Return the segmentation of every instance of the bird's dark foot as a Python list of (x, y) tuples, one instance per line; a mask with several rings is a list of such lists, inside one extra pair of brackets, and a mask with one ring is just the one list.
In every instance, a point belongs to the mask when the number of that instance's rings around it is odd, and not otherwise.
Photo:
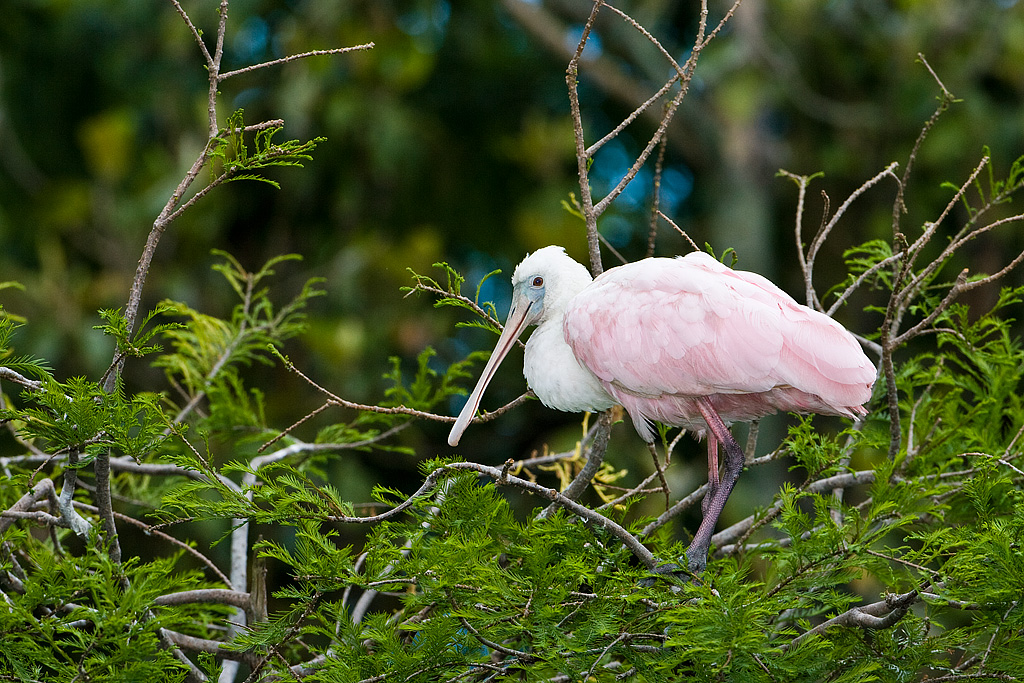
[(653, 586), (658, 580), (664, 580), (672, 584), (678, 584), (685, 583), (698, 578), (694, 573), (675, 563), (666, 563), (652, 570), (651, 575), (647, 578), (643, 579), (638, 583), (642, 587), (648, 587)]
[(697, 576), (706, 569), (708, 553), (708, 547), (695, 547), (693, 543), (687, 550), (686, 555), (689, 572)]

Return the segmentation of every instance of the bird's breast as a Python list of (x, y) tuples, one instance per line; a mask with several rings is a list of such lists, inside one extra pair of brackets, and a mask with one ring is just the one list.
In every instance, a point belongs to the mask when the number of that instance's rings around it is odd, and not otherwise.
[(593, 374), (579, 363), (563, 336), (561, 319), (549, 319), (542, 323), (532, 334), (526, 345), (524, 364), (524, 374), (528, 384), (543, 404), (550, 408), (567, 412), (596, 412), (608, 409), (616, 403)]

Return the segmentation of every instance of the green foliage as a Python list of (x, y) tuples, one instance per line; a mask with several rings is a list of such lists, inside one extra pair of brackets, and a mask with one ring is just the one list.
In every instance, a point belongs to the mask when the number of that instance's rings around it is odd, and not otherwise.
[(73, 378), (65, 382), (49, 379), (44, 382), (40, 390), (26, 392), (25, 396), (30, 407), (0, 410), (0, 418), (8, 420), (16, 420), (24, 437), (33, 440), (39, 449), (51, 452), (66, 452), (71, 449), (84, 453), (95, 454), (111, 448), (134, 458), (139, 458), (157, 448), (165, 437), (163, 433), (165, 424), (158, 396), (150, 394), (126, 395), (119, 380), (113, 392), (107, 393), (98, 383), (82, 378)]
[(12, 344), (15, 333), (20, 326), (13, 318), (6, 315), (0, 306), (0, 366), (4, 367), (21, 374), (39, 379), (49, 378), (51, 369), (46, 361), (26, 355), (15, 355)]
[(120, 311), (107, 309), (98, 311), (100, 316), (106, 323), (93, 328), (101, 330), (107, 335), (114, 338), (119, 353), (131, 357), (141, 357), (161, 351), (162, 347), (158, 344), (150, 344), (152, 340), (182, 326), (176, 323), (166, 323), (149, 327), (149, 323), (157, 316), (173, 313), (173, 308), (165, 303), (161, 303), (146, 315), (133, 334), (130, 323)]
[(232, 257), (224, 252), (214, 251), (224, 260), (213, 268), (223, 275), (240, 300), (229, 319), (221, 319), (201, 313), (182, 302), (164, 301), (161, 305), (161, 313), (187, 318), (187, 323), (175, 326), (163, 326), (161, 335), (173, 347), (173, 352), (159, 357), (154, 365), (165, 369), (169, 380), (182, 385), (192, 394), (204, 391), (219, 378), (229, 374), (240, 365), (247, 366), (255, 363), (272, 364), (267, 352), (268, 344), (279, 343), (301, 333), (305, 329), (306, 317), (304, 309), (310, 298), (324, 294), (319, 287), (320, 278), (310, 279), (292, 300), (276, 310), (263, 280), (274, 275), (273, 267), (284, 261), (300, 259), (295, 255), (282, 256), (271, 260), (255, 273), (248, 272)]
[[(4, 534), (4, 543), (16, 542), (24, 554), (16, 562), (29, 568), (19, 591), (6, 592), (5, 608), (0, 611), (0, 676), (7, 680), (73, 681), (78, 680), (185, 681), (186, 670), (166, 647), (161, 636), (161, 629), (193, 630), (196, 624), (223, 617), (224, 610), (214, 605), (186, 610), (153, 607), (154, 599), (172, 592), (197, 588), (203, 585), (195, 572), (175, 572), (176, 556), (143, 563), (135, 559), (116, 565), (99, 546), (91, 546), (74, 555), (59, 554), (28, 535)], [(7, 572), (14, 567), (15, 561), (9, 554), (0, 565)]]
[(216, 163), (210, 166), (215, 181), (219, 172), (223, 181), (248, 180), (259, 181), (280, 189), (280, 184), (260, 173), (265, 169), (277, 166), (302, 167), (302, 162), (312, 160), (311, 153), (325, 138), (320, 137), (304, 142), (292, 140), (278, 144), (273, 142), (273, 137), (283, 129), (281, 125), (258, 127), (254, 132), (251, 151), (246, 141), (246, 135), (249, 131), (244, 124), (243, 110), (239, 109), (229, 116), (224, 130), (210, 144), (209, 155)]
[(498, 317), (493, 302), (480, 302), (481, 288), (490, 277), (501, 273), (500, 269), (487, 273), (478, 284), (474, 299), (471, 300), (462, 294), (461, 288), (466, 279), (445, 262), (432, 264), (445, 273), (446, 283), (443, 287), (434, 279), (428, 276), (419, 274), (411, 269), (408, 271), (417, 283), (412, 287), (402, 287), (408, 293), (424, 291), (436, 296), (434, 308), (451, 307), (461, 308), (475, 315), (483, 311), (488, 317), (475, 318), (467, 322), (458, 322), (459, 327), (477, 327), (498, 333), (499, 330), (495, 323)]
[(415, 376), (408, 385), (404, 383), (400, 360), (397, 356), (390, 359), (392, 367), (383, 377), (392, 383), (384, 392), (386, 399), (381, 402), (382, 406), (399, 406), (426, 411), (433, 409), (452, 396), (464, 394), (465, 390), (455, 382), (470, 376), (468, 369), (477, 356), (451, 364), (442, 375), (431, 367), (431, 362), (436, 356), (436, 352), (428, 346), (417, 358), (417, 367)]
[(868, 284), (873, 288), (885, 291), (892, 288), (892, 269), (878, 268), (877, 264), (892, 256), (892, 247), (889, 241), (879, 239), (869, 241), (846, 250), (843, 255), (850, 271), (846, 281), (834, 287), (832, 291), (842, 291), (859, 277), (869, 277)]
[(735, 267), (739, 259), (739, 256), (735, 249), (729, 247), (724, 250), (720, 256), (716, 256), (713, 248), (710, 243), (704, 242), (705, 252), (729, 267)]
[[(981, 207), (993, 206), (1011, 201), (1011, 195), (1024, 186), (1024, 156), (1018, 157), (1012, 164), (1005, 179), (997, 178), (991, 151), (988, 146), (984, 146), (983, 153), (986, 160), (984, 171), (984, 176), (987, 181), (987, 189), (983, 184), (980, 175), (974, 182), (974, 188), (977, 194), (978, 205), (972, 205), (970, 197), (965, 194), (962, 199), (963, 205), (972, 218), (977, 218)], [(947, 183), (943, 186), (956, 190), (957, 186)]]
[(276, 306), (270, 297), (266, 281), (275, 275), (275, 267), (282, 263), (301, 259), (294, 254), (272, 258), (257, 272), (248, 272), (230, 255), (221, 251), (213, 251), (222, 260), (212, 267), (222, 275), (238, 297), (230, 318), (225, 319), (201, 313), (183, 302), (163, 301), (159, 307), (162, 314), (184, 318), (186, 323), (161, 326), (160, 334), (173, 350), (155, 359), (153, 366), (163, 368), (171, 386), (180, 386), (191, 400), (204, 395), (209, 397), (212, 410), (206, 427), (213, 429), (232, 429), (246, 426), (258, 439), (264, 426), (262, 392), (256, 389), (247, 389), (241, 379), (240, 369), (255, 364), (272, 365), (274, 356), (270, 348), (304, 332), (306, 328), (305, 307), (310, 299), (323, 294), (320, 278), (310, 278), (293, 298), (282, 306)]
[[(200, 485), (187, 484), (166, 500), (165, 513), (249, 518), (254, 522), (295, 526), (292, 543), (264, 542), (261, 554), (287, 567), (293, 582), (276, 594), (289, 605), (236, 641), (233, 648), (321, 662), (308, 671), (311, 681), (440, 680), (514, 674), (524, 680), (617, 680), (624, 672), (650, 680), (909, 680), (925, 669), (956, 671), (935, 658), (936, 650), (970, 650), (977, 643), (995, 643), (985, 671), (1010, 675), (1019, 670), (1023, 631), (1015, 622), (1024, 576), (1019, 550), (1024, 511), (1016, 469), (989, 455), (1007, 449), (1024, 417), (1019, 399), (1019, 376), (1007, 371), (1024, 363), (1024, 352), (997, 311), (1018, 301), (1019, 291), (1005, 289), (995, 310), (974, 320), (956, 306), (944, 314), (936, 348), (908, 360), (897, 377), (907, 423), (914, 425), (907, 451), (894, 461), (879, 456), (885, 446), (883, 423), (869, 423), (864, 431), (828, 436), (803, 419), (792, 429), (784, 447), (808, 476), (801, 486), (783, 486), (775, 506), (763, 512), (762, 533), (735, 548), (698, 582), (649, 581), (649, 575), (611, 535), (560, 512), (547, 517), (516, 515), (498, 487), (471, 474), (445, 474), (444, 462), (427, 463), (425, 471), (443, 476), (399, 515), (380, 522), (369, 531), (361, 558), (325, 524), (330, 520), (355, 521), (356, 511), (338, 490), (284, 464), (246, 472), (264, 483), (244, 492), (221, 487), (225, 499), (216, 504)], [(796, 636), (863, 603), (863, 594), (918, 594), (920, 608), (880, 631), (834, 627), (803, 639)], [(438, 389), (425, 352), (412, 385), (404, 387), (396, 365), (390, 399), (429, 404)], [(392, 594), (397, 608), (352, 617), (352, 590)], [(678, 558), (683, 549), (664, 533), (644, 539), (657, 557)], [(840, 500), (814, 482), (854, 476), (861, 484), (835, 484), (853, 498)], [(379, 489), (377, 499), (391, 506), (404, 499), (401, 492)], [(851, 468), (851, 457), (873, 461), (866, 469)], [(647, 520), (637, 518), (629, 526), (635, 534)], [(179, 497), (194, 485), (195, 497)]]

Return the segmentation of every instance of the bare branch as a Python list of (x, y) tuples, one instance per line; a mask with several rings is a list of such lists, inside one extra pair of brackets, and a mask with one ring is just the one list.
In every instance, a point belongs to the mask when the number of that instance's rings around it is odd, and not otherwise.
[(660, 210), (656, 213), (663, 219), (687, 241), (694, 251), (700, 251), (700, 249), (691, 237), (683, 230), (670, 218), (661, 211)]
[[(935, 234), (938, 228), (956, 205), (959, 204), (964, 194), (989, 162), (989, 157), (985, 156), (967, 179), (959, 188), (935, 221), (926, 223), (926, 230), (907, 248), (907, 259), (912, 262)], [(924, 282), (928, 281), (933, 273), (939, 270), (955, 249), (954, 244), (962, 244), (964, 240), (949, 244), (938, 257), (933, 260), (895, 295), (904, 307), (914, 298)]]
[[(442, 422), (454, 422), (457, 418), (450, 416), (431, 413), (402, 406), (388, 407), (356, 403), (342, 398), (334, 394), (314, 381), (296, 367), (289, 360), (285, 359), (286, 367), (329, 398), (328, 403), (346, 408), (383, 414), (402, 414)], [(474, 418), (472, 423), (487, 422), (516, 407), (532, 397), (533, 393), (528, 391), (504, 406), (496, 410)]]
[(460, 616), (459, 619), (463, 626), (484, 646), (508, 656), (516, 657), (524, 663), (528, 663), (532, 662), (536, 659), (534, 655), (524, 652), (505, 647), (482, 636), (479, 631), (472, 626), (464, 617)]
[(778, 174), (794, 181), (798, 187), (798, 195), (796, 207), (794, 232), (796, 241), (798, 261), (801, 271), (804, 275), (805, 283), (805, 295), (806, 305), (813, 306), (816, 299), (809, 270), (807, 264), (802, 235), (803, 215), (805, 209), (806, 191), (808, 184), (815, 176), (808, 176), (798, 175), (780, 168)]
[(196, 637), (165, 629), (161, 632), (166, 636), (169, 642), (176, 646), (189, 651), (210, 653), (229, 660), (241, 661), (253, 667), (259, 664), (263, 658), (251, 652), (232, 649), (224, 642)]
[(674, 75), (653, 95), (644, 102), (632, 112), (621, 122), (606, 135), (586, 149), (585, 153), (588, 158), (592, 158), (602, 146), (619, 135), (624, 129), (653, 104), (663, 97), (679, 79), (679, 75)]
[(419, 489), (402, 502), (390, 510), (378, 515), (363, 517), (333, 516), (322, 518), (328, 521), (343, 523), (375, 523), (397, 515), (414, 504), (418, 499), (431, 491), (436, 485), (444, 470), (436, 470), (428, 475)]
[(617, 250), (614, 247), (601, 233), (597, 233), (600, 241), (618, 260), (620, 264), (628, 263), (628, 260)]
[(229, 0), (221, 0), (218, 11), (219, 19), (214, 54), (208, 64), (208, 77), (209, 83), (207, 105), (208, 125), (208, 139), (213, 140), (216, 136), (218, 128), (217, 113), (216, 107), (218, 96), (219, 74), (223, 56), (223, 47), (226, 34)]
[(905, 251), (900, 251), (884, 259), (873, 265), (858, 276), (839, 296), (836, 300), (825, 312), (829, 317), (833, 316), (847, 299), (872, 276), (880, 270), (899, 261), (905, 257)]
[(599, 9), (603, 5), (599, 0), (595, 0), (592, 10), (584, 27), (579, 43), (566, 69), (566, 81), (570, 103), (570, 114), (573, 125), (579, 181), (581, 192), (580, 203), (586, 226), (591, 272), (595, 277), (603, 271), (596, 222), (597, 214), (594, 209), (589, 180), (589, 172), (588, 168), (590, 159), (586, 152), (581, 110), (578, 96), (579, 62)]
[[(592, 207), (596, 217), (603, 213), (633, 179), (645, 163), (653, 150), (660, 142), (666, 131), (671, 120), (688, 91), (689, 78), (685, 78), (682, 82), (679, 92), (673, 97), (668, 106), (659, 126), (626, 174), (607, 195)], [(691, 62), (687, 62), (692, 70)]]
[(963, 292), (971, 288), (967, 286), (967, 271), (966, 267), (958, 276), (954, 284), (940, 303), (922, 320), (906, 331), (888, 342), (894, 348), (901, 346), (909, 340), (926, 330), (938, 317), (947, 310), (954, 300)]
[(884, 169), (856, 189), (840, 206), (828, 222), (823, 224), (808, 248), (805, 261), (802, 265), (808, 294), (808, 305), (822, 311), (822, 307), (812, 285), (814, 264), (817, 255), (825, 240), (852, 203), (869, 189), (886, 177), (891, 177), (898, 182), (899, 180), (893, 171), (899, 166), (896, 162), (892, 162)]
[(796, 646), (813, 636), (820, 634), (829, 629), (838, 626), (858, 627), (876, 630), (889, 628), (894, 625), (904, 617), (912, 605), (919, 597), (919, 592), (915, 590), (904, 594), (889, 596), (884, 600), (867, 605), (853, 608), (836, 617), (825, 622), (795, 638), (789, 643), (782, 645), (784, 651)]
[(231, 71), (217, 75), (218, 81), (222, 81), (232, 77), (269, 67), (314, 56), (320, 56), (342, 54), (350, 52), (368, 50), (376, 47), (372, 41), (368, 43), (349, 47), (321, 50), (317, 50), (296, 54)]
[(43, 479), (34, 486), (29, 492), (25, 494), (10, 507), (5, 512), (0, 518), (0, 534), (5, 533), (10, 526), (20, 517), (20, 513), (27, 513), (40, 501), (46, 499), (55, 500), (56, 493), (52, 479)]
[[(1024, 214), (1018, 214), (997, 220), (983, 226), (975, 228), (955, 239), (949, 244), (944, 252), (948, 251), (950, 255), (965, 244), (994, 229), (1015, 222), (1024, 221)], [(1011, 264), (995, 274), (989, 277), (997, 278), (1002, 276), (1007, 270), (1013, 268), (1015, 264)]]
[(601, 0), (601, 4), (621, 17), (656, 47), (662, 55), (672, 66), (679, 77), (683, 77), (684, 73), (684, 69), (678, 64), (674, 58), (649, 31), (630, 16), (621, 10)]
[(197, 603), (209, 603), (224, 604), (244, 608), (249, 606), (250, 597), (249, 593), (245, 592), (223, 589), (198, 589), (185, 591), (158, 596), (152, 600), (155, 606), (173, 606)]
[(44, 525), (61, 526), (61, 518), (40, 510), (22, 511), (9, 509), (4, 511), (0, 512), (0, 518), (5, 518), (13, 520), (17, 520), (21, 519), (34, 521)]
[(114, 563), (120, 564), (121, 558), (121, 549), (117, 532), (111, 497), (110, 472), (110, 449), (104, 449), (95, 456), (94, 465), (95, 486), (94, 501), (97, 507), (106, 541), (108, 554)]
[[(739, 4), (740, 0), (737, 1), (713, 32), (702, 40), (703, 29), (706, 18), (706, 4), (702, 2), (701, 26), (698, 37), (684, 66), (680, 68), (678, 64), (672, 61), (676, 71), (671, 80), (680, 79), (680, 89), (667, 105), (657, 129), (625, 175), (605, 197), (593, 205), (593, 223), (596, 231), (596, 217), (601, 215), (635, 177), (648, 158), (655, 147), (659, 144), (666, 133), (669, 124), (682, 101), (688, 92), (692, 76), (701, 52), (728, 20)], [(582, 129), (580, 129), (577, 144), (578, 155), (582, 146)], [(588, 235), (591, 223), (588, 216)], [(583, 163), (584, 159), (580, 158), (579, 163)], [(584, 196), (584, 207), (587, 202)], [(585, 189), (581, 182), (581, 190)], [(586, 218), (587, 212), (583, 211)]]
[(957, 101), (955, 97), (947, 88), (928, 62), (923, 53), (918, 52), (917, 57), (926, 68), (936, 82), (943, 94), (942, 99), (945, 101), (952, 102)]
[(653, 194), (648, 233), (648, 242), (645, 257), (653, 257), (655, 252), (658, 223), (658, 218), (661, 213), (660, 209), (661, 197), (661, 190), (663, 170), (668, 137), (667, 132), (660, 144), (657, 158), (655, 164), (653, 183)]
[(0, 380), (6, 379), (21, 385), (31, 390), (38, 391), (42, 390), (43, 384), (41, 381), (29, 379), (17, 372), (7, 367), (0, 367)]
[(965, 452), (959, 457), (975, 456), (987, 458), (995, 461), (1007, 467), (1012, 470), (1018, 475), (1024, 477), (1024, 471), (1014, 465), (1004, 458), (981, 452)]
[(171, 0), (175, 9), (189, 28), (204, 57), (207, 67), (212, 66), (213, 59), (203, 41), (200, 33), (178, 0)]
[(903, 174), (899, 181), (897, 195), (894, 201), (892, 215), (892, 232), (895, 237), (899, 232), (900, 218), (907, 211), (904, 199), (906, 189), (912, 169), (921, 146), (939, 118), (956, 99), (946, 88), (928, 64), (922, 53), (918, 53), (918, 57), (935, 79), (939, 85), (943, 95), (938, 106), (929, 119), (922, 128), (909, 155)]
[[(140, 529), (148, 536), (156, 537), (181, 549), (194, 557), (202, 563), (220, 580), (226, 585), (230, 585), (229, 580), (213, 562), (191, 545), (181, 541), (133, 517), (115, 511), (114, 516), (121, 521), (132, 525)], [(93, 513), (98, 513), (98, 508), (75, 500), (74, 506)]]

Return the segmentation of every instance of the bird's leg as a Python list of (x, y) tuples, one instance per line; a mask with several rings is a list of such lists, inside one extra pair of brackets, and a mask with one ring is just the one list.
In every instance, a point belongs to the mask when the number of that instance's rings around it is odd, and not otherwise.
[(699, 573), (706, 567), (707, 557), (711, 541), (718, 519), (745, 464), (745, 455), (708, 399), (703, 397), (696, 400), (698, 407), (709, 428), (709, 443), (712, 435), (723, 444), (725, 451), (725, 459), (724, 476), (715, 488), (709, 491), (709, 498), (705, 499), (703, 519), (686, 553), (690, 572)]
[(706, 515), (708, 510), (709, 504), (720, 485), (718, 455), (718, 440), (710, 429), (706, 436), (708, 455), (708, 488), (702, 502), (702, 512)]

